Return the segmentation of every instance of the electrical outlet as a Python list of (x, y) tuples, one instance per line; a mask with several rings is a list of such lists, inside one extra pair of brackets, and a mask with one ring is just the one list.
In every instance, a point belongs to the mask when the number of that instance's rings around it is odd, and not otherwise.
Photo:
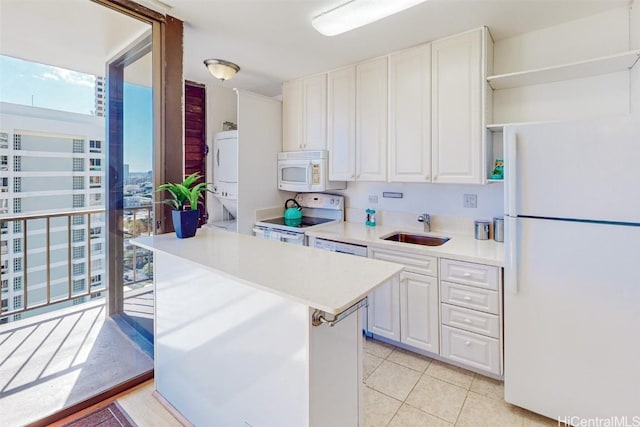
[(475, 194), (464, 194), (463, 199), (463, 207), (468, 208), (477, 208), (477, 195)]
[(369, 203), (372, 203), (377, 204), (378, 202), (378, 196), (376, 195), (369, 195), (368, 198)]

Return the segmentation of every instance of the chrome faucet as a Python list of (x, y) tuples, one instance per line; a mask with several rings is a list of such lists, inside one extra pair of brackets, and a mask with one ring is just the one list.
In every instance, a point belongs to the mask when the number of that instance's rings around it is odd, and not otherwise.
[(427, 213), (422, 213), (417, 219), (418, 222), (423, 222), (424, 232), (430, 232), (431, 230), (431, 226), (430, 215)]

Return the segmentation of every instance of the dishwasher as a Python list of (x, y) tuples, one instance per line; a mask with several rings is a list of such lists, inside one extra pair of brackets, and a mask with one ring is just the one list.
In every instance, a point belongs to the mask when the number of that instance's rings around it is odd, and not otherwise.
[(335, 252), (348, 254), (357, 256), (366, 257), (368, 256), (367, 246), (358, 245), (340, 242), (325, 239), (321, 238), (315, 238), (314, 242), (311, 246), (317, 248)]
[[(315, 238), (311, 237), (310, 239), (309, 246), (325, 250), (357, 256), (366, 257), (368, 256), (368, 250), (366, 246), (341, 242), (320, 238)], [(372, 337), (372, 334), (368, 332), (367, 323), (368, 319), (366, 306), (362, 311), (362, 325), (365, 336)]]

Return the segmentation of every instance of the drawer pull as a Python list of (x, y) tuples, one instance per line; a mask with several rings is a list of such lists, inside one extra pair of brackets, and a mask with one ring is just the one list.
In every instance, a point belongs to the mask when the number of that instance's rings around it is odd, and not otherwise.
[(465, 317), (464, 322), (469, 324), (472, 323), (471, 319), (467, 318), (466, 319)]
[(469, 296), (465, 296), (464, 295), (463, 300), (467, 301), (471, 301), (472, 298)]
[(466, 272), (462, 274), (464, 275), (462, 276), (467, 277), (471, 277), (471, 273), (470, 272)]
[(465, 344), (465, 346), (470, 346), (471, 344), (471, 342), (470, 341), (466, 341)]

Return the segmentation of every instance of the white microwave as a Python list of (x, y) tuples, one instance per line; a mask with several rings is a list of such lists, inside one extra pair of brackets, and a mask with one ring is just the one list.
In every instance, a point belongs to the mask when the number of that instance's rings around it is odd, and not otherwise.
[(298, 192), (319, 192), (346, 188), (346, 182), (329, 181), (328, 174), (328, 152), (325, 150), (312, 150), (308, 151), (300, 151), (282, 152), (278, 153), (277, 169), (278, 177), (278, 189), (287, 191)]

